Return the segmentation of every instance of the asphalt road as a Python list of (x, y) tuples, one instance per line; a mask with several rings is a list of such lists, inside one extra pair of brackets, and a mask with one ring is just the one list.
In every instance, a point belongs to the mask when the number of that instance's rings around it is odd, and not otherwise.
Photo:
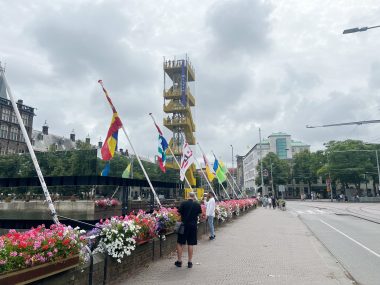
[(380, 204), (345, 203), (315, 202), (287, 201), (287, 207), (288, 211), (302, 220), (314, 234), (336, 258), (345, 268), (359, 284), (368, 285), (380, 285)]

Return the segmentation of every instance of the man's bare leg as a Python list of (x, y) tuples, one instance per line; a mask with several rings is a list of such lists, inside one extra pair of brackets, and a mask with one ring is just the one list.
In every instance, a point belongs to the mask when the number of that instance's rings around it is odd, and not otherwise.
[(192, 245), (188, 245), (188, 262), (192, 262), (193, 252), (193, 247)]
[(182, 260), (183, 245), (182, 245), (178, 243), (177, 244), (177, 260), (181, 262)]

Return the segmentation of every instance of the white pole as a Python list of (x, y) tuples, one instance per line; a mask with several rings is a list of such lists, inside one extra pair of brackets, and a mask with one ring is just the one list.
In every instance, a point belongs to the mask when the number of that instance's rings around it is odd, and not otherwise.
[(52, 216), (53, 221), (57, 224), (60, 224), (56, 213), (55, 208), (50, 196), (49, 192), (39, 165), (32, 146), (27, 132), (26, 130), (19, 111), (17, 106), (15, 102), (10, 88), (7, 82), (3, 69), (0, 69), (1, 74), (3, 78), (6, 88), (8, 94), (20, 126), (23, 135), (28, 148), (30, 154), (41, 185)]
[[(160, 208), (162, 207), (162, 206), (157, 195), (155, 190), (143, 165), (140, 159), (138, 154), (135, 149), (131, 141), (123, 124), (122, 125), (122, 129), (134, 153), (143, 172), (146, 178), (154, 196)], [(106, 97), (108, 97), (110, 99), (105, 89), (101, 80), (98, 81), (102, 87), (104, 92), (105, 92)], [(114, 107), (110, 101), (109, 101), (111, 107)], [(121, 122), (122, 122), (120, 116), (119, 117)]]
[[(217, 198), (216, 194), (213, 189), (213, 188), (210, 183), (207, 176), (206, 175), (203, 170), (201, 166), (200, 167), (200, 168), (202, 172), (204, 177), (208, 184), (210, 188), (214, 194), (217, 200)], [(205, 155), (199, 143), (197, 143), (198, 146), (203, 156)], [(199, 164), (198, 161), (197, 164)]]
[(222, 183), (219, 183), (222, 187), (224, 191), (228, 198), (229, 199), (231, 199), (228, 193)]
[[(234, 195), (238, 198), (238, 196), (237, 196), (235, 191), (234, 190), (233, 186), (230, 182), (226, 173), (226, 179), (232, 190)], [(217, 158), (214, 152), (212, 151), (213, 154), (215, 158)], [(227, 171), (227, 173), (229, 173), (228, 169), (229, 168), (225, 167)]]
[[(169, 144), (168, 143), (168, 148), (174, 159), (179, 168), (181, 174), (183, 171), (179, 163), (171, 148)], [(188, 185), (192, 192), (194, 192), (194, 191), (185, 174), (184, 173), (184, 177)], [(149, 113), (149, 114), (151, 117), (155, 125), (157, 125), (157, 124), (154, 117), (152, 113)], [(197, 195), (195, 196), (196, 200), (198, 200)]]
[(240, 193), (241, 195), (245, 195), (247, 197), (248, 197), (245, 192), (244, 194), (243, 193), (243, 191), (239, 189), (239, 187), (236, 182), (234, 178), (228, 170), (228, 174), (230, 174), (231, 179), (232, 177), (233, 182), (236, 186), (236, 187)]
[(194, 157), (194, 158), (198, 167), (199, 167), (204, 177), (208, 184), (216, 199), (217, 201), (218, 199), (218, 198), (209, 181), (201, 166), (196, 158), (195, 154)]

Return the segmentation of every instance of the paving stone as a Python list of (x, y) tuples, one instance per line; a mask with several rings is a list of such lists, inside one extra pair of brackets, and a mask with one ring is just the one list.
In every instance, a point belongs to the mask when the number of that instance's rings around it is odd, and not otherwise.
[(176, 258), (174, 254), (151, 264), (121, 284), (216, 284), (278, 284), (306, 285), (353, 284), (351, 280), (346, 276), (342, 268), (331, 255), (309, 231), (298, 218), (285, 211), (273, 210), (260, 208), (236, 219), (216, 231), (216, 240), (210, 241), (203, 238), (195, 248), (193, 261), (194, 265), (192, 269), (187, 268), (186, 254), (183, 259), (183, 268), (177, 268), (173, 265)]

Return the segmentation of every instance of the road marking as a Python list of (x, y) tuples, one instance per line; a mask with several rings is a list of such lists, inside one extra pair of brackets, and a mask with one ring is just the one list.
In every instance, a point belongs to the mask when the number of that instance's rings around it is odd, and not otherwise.
[(307, 210), (308, 213), (310, 214), (314, 214), (316, 213), (311, 210)]
[(299, 214), (303, 214), (305, 212), (297, 210), (295, 211)]
[(320, 219), (320, 221), (334, 230), (347, 238), (355, 243), (368, 251), (376, 256), (380, 258), (380, 254), (370, 249), (361, 243), (357, 241), (341, 231), (324, 221)]

